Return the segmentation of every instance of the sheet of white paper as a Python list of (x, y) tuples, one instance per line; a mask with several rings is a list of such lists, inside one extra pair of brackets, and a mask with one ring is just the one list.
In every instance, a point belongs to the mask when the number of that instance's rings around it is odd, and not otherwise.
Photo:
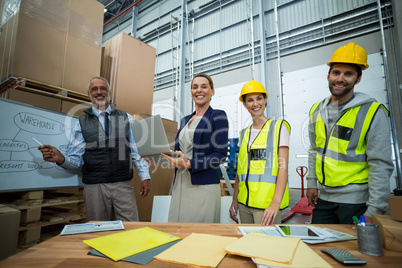
[(255, 226), (257, 227), (251, 226), (240, 226), (238, 227), (243, 236), (244, 236), (250, 233), (259, 233), (268, 235), (273, 236), (282, 236), (277, 230), (275, 227), (271, 227), (265, 226), (267, 227), (259, 226)]
[(65, 226), (60, 234), (61, 235), (66, 235), (82, 233), (95, 232), (103, 231), (116, 230), (123, 230), (125, 229), (121, 220), (116, 221), (99, 222), (93, 223), (77, 224), (67, 225)]

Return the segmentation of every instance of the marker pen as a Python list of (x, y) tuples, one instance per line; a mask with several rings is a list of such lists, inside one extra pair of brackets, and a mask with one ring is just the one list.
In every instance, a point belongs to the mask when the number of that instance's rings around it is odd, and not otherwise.
[(33, 137), (32, 138), (33, 140), (41, 146), (44, 145), (38, 141), (38, 140)]

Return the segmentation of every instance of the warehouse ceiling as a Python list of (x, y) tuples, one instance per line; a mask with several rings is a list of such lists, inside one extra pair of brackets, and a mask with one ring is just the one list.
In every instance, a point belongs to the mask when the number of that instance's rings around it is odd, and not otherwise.
[(102, 3), (105, 7), (104, 19), (104, 23), (105, 23), (112, 19), (127, 8), (139, 0), (98, 0), (98, 2)]

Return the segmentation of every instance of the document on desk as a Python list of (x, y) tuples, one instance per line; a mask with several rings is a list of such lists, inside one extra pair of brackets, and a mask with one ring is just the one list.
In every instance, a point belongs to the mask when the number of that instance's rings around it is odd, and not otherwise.
[(283, 237), (275, 227), (265, 226), (240, 226), (238, 227), (243, 236), (244, 236), (250, 233), (257, 233), (273, 236)]
[(181, 241), (155, 257), (158, 260), (178, 263), (195, 266), (208, 267), (216, 267), (226, 255), (224, 248), (238, 239), (235, 237), (228, 237), (206, 234), (193, 233)]
[[(278, 263), (278, 262), (263, 260), (265, 259), (255, 258), (258, 268), (279, 267), (309, 268), (313, 267), (318, 268), (328, 268), (333, 267), (328, 263), (316, 253), (307, 245), (301, 240), (296, 249), (295, 254), (293, 260), (290, 264)], [(288, 238), (281, 238), (284, 239), (290, 239)]]
[(66, 235), (84, 233), (115, 230), (123, 230), (125, 229), (121, 220), (117, 220), (119, 221), (115, 221), (99, 222), (93, 223), (77, 224), (65, 225), (60, 235)]
[(291, 237), (287, 238), (272, 236), (256, 233), (251, 233), (247, 235), (242, 237), (233, 243), (225, 247), (225, 251), (229, 253), (246, 257), (257, 258), (276, 262), (278, 264), (291, 264), (293, 260), (295, 253), (297, 247), (300, 242), (300, 238), (293, 238)]
[(313, 240), (303, 239), (304, 242), (310, 244), (315, 244), (333, 242), (350, 240), (354, 240), (358, 237), (341, 232), (327, 228), (317, 228), (320, 233), (323, 230), (327, 232), (328, 233), (332, 234), (332, 236), (328, 236), (323, 239), (319, 239)]
[[(172, 246), (182, 240), (180, 239), (157, 247), (137, 254), (135, 254), (121, 260), (122, 261), (140, 264), (142, 265), (146, 265), (147, 264), (153, 260), (155, 256), (161, 253)], [(87, 253), (89, 255), (101, 257), (108, 258), (107, 256), (94, 249)]]
[(83, 241), (83, 243), (97, 250), (115, 261), (120, 260), (132, 255), (169, 243), (180, 239), (180, 237), (175, 236), (147, 227), (140, 228), (99, 237)]
[[(327, 228), (314, 227), (324, 238), (322, 239), (302, 239), (303, 242), (310, 244), (315, 244), (333, 242), (339, 241), (354, 240), (358, 238), (355, 236)], [(250, 233), (257, 233), (264, 234), (272, 236), (282, 236), (275, 227), (265, 226), (239, 226), (238, 228), (243, 235), (246, 235)]]

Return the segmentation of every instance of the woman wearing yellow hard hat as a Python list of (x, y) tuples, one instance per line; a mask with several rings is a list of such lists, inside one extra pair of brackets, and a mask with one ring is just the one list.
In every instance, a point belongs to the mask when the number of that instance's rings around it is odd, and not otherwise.
[(237, 171), (235, 182), (233, 200), (229, 211), (231, 219), (238, 222), (237, 213), (239, 212), (241, 223), (253, 223), (265, 225), (281, 223), (282, 214), (280, 210), (286, 208), (289, 203), (288, 183), (287, 179), (288, 175), (288, 166), (289, 144), (290, 127), (289, 123), (284, 120), (275, 120), (267, 118), (264, 114), (267, 103), (268, 95), (263, 85), (257, 81), (251, 80), (243, 86), (239, 99), (251, 115), (253, 122), (250, 126), (244, 129), (240, 132)]

